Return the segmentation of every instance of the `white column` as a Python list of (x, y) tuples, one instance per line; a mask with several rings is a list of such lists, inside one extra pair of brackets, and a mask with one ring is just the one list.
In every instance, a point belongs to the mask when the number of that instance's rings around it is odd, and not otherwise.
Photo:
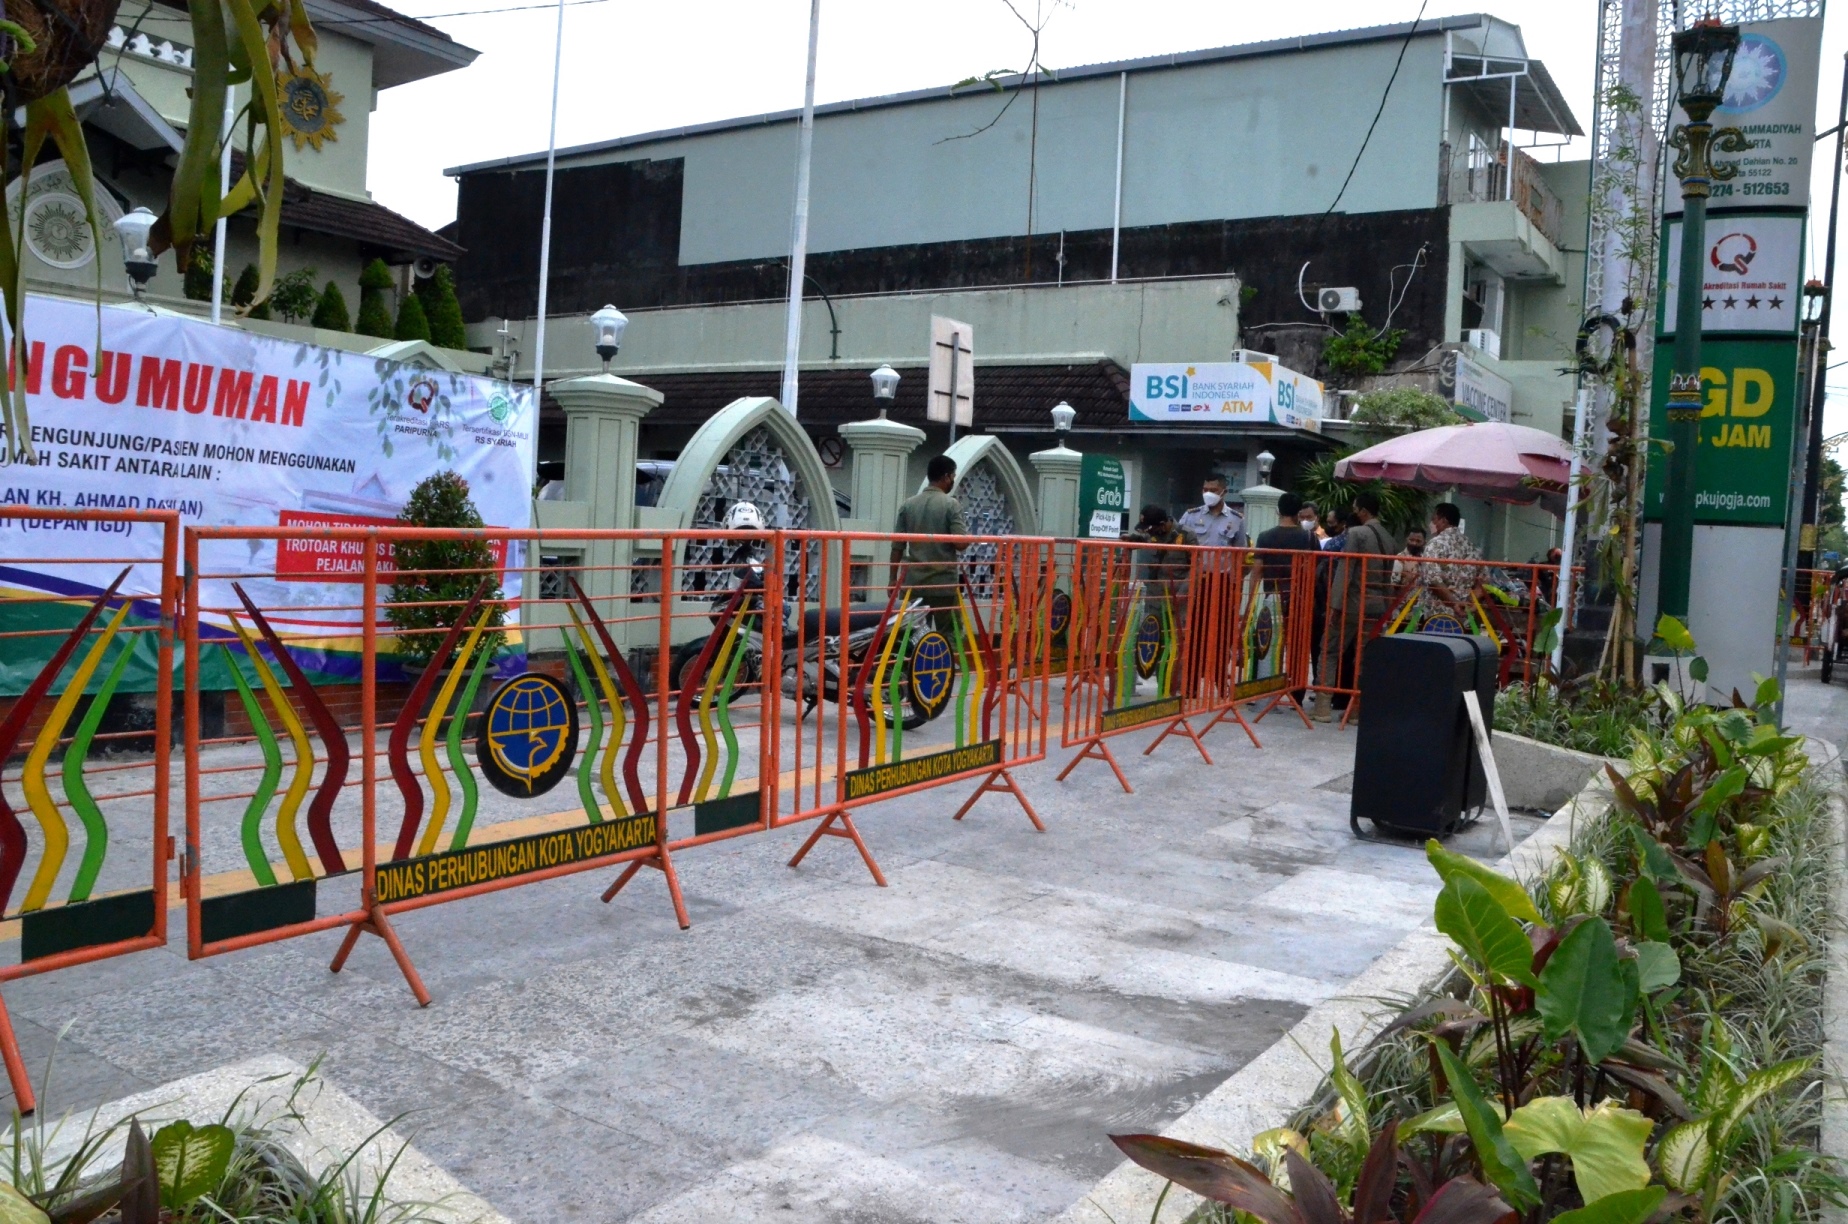
[[(546, 388), (566, 413), (565, 500), (585, 505), (585, 525), (594, 529), (626, 529), (635, 527), (635, 479), (641, 419), (664, 400), (661, 392), (610, 374), (598, 374), (553, 382)], [(609, 567), (627, 565), (630, 553), (627, 542), (603, 541), (584, 548), (585, 588), (592, 596), (608, 596), (628, 587)]]
[(1284, 491), (1265, 483), (1261, 483), (1240, 490), (1244, 503), (1244, 529), (1249, 539), (1255, 543), (1258, 534), (1278, 525), (1280, 520), (1278, 504)]
[[(851, 485), (854, 517), (870, 524), (871, 531), (888, 532), (894, 528), (899, 507), (909, 495), (908, 457), (926, 438), (924, 431), (908, 424), (881, 418), (842, 425), (838, 431), (852, 452)], [(874, 551), (867, 582), (869, 589), (884, 589), (889, 549), (879, 544)]]
[(1054, 448), (1032, 454), (1029, 458), (1039, 476), (1038, 501), (1042, 534), (1058, 537), (1078, 537), (1081, 533), (1079, 497), (1083, 455), (1060, 444)]

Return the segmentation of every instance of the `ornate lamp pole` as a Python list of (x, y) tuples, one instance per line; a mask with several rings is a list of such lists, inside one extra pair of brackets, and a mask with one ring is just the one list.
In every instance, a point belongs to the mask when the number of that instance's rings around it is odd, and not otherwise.
[[(1741, 39), (1739, 28), (1707, 17), (1673, 36), (1680, 104), (1689, 119), (1667, 138), (1678, 153), (1673, 169), (1682, 186), (1683, 210), (1673, 371), (1669, 386), (1667, 408), (1670, 443), (1658, 578), (1657, 611), (1686, 622), (1689, 606), (1699, 420), (1702, 412), (1701, 355), (1706, 206), (1712, 182), (1731, 180), (1738, 170), (1732, 163), (1714, 164), (1711, 153), (1744, 153), (1751, 144), (1737, 128), (1714, 129), (1709, 119), (1724, 97), (1725, 86)], [(1658, 640), (1649, 648), (1652, 655), (1673, 654)]]

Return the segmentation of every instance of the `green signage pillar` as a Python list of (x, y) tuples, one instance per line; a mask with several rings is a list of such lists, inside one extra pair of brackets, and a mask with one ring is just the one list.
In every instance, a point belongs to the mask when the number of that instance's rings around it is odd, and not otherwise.
[(1673, 371), (1670, 377), (1667, 407), (1670, 449), (1667, 459), (1666, 497), (1661, 538), (1656, 615), (1671, 615), (1686, 624), (1689, 609), (1701, 394), (1701, 332), (1706, 183), (1701, 180), (1698, 195), (1692, 194), (1693, 184), (1684, 179), (1684, 207)]

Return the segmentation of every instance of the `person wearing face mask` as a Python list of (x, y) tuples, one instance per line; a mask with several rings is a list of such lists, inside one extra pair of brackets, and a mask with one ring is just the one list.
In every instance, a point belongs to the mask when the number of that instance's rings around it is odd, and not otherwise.
[(1318, 548), (1324, 536), (1318, 508), (1313, 502), (1302, 502), (1297, 515), (1298, 525), (1315, 541)]
[(1403, 585), (1411, 576), (1412, 572), (1416, 567), (1403, 558), (1416, 558), (1423, 554), (1426, 542), (1426, 534), (1423, 530), (1413, 529), (1407, 533), (1405, 543), (1399, 555), (1402, 560), (1395, 560), (1392, 571), (1392, 582), (1396, 585)]
[(1187, 543), (1212, 547), (1236, 547), (1246, 543), (1241, 516), (1225, 505), (1226, 482), (1221, 476), (1211, 476), (1202, 485), (1202, 504), (1185, 512), (1178, 525)]

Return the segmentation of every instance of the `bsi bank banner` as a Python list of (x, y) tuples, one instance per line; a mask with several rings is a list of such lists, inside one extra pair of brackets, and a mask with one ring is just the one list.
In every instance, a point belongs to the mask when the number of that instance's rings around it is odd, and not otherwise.
[[(34, 462), (0, 467), (0, 503), (38, 508), (177, 509), (187, 526), (392, 525), (417, 483), (444, 470), (462, 475), (486, 524), (522, 528), (530, 524), (530, 476), (536, 433), (531, 389), (256, 334), (132, 306), (103, 308), (99, 351), (96, 307), (70, 299), (33, 297), (26, 306), (27, 357), (23, 373)], [(364, 564), (363, 546), (333, 541), (205, 541), (200, 557), (202, 572), (250, 575), (238, 580), (283, 632), (324, 634), (325, 676), (355, 675), (359, 626), (354, 590)], [(98, 592), (114, 574), (106, 565), (72, 563), (84, 557), (136, 559), (133, 589), (157, 589), (159, 530), (149, 525), (112, 526), (48, 519), (0, 520), (0, 547), (9, 561), (5, 586), (31, 594)], [(228, 579), (202, 581), (202, 606), (236, 606)], [(503, 593), (517, 600), (521, 577), (515, 569), (502, 577)], [(388, 549), (379, 560), (382, 574), (392, 572)], [(502, 563), (522, 565), (517, 547)]]
[(1322, 412), (1322, 384), (1272, 361), (1243, 363), (1137, 363), (1132, 366), (1129, 414), (1132, 420), (1210, 424), (1265, 423), (1319, 432)]

